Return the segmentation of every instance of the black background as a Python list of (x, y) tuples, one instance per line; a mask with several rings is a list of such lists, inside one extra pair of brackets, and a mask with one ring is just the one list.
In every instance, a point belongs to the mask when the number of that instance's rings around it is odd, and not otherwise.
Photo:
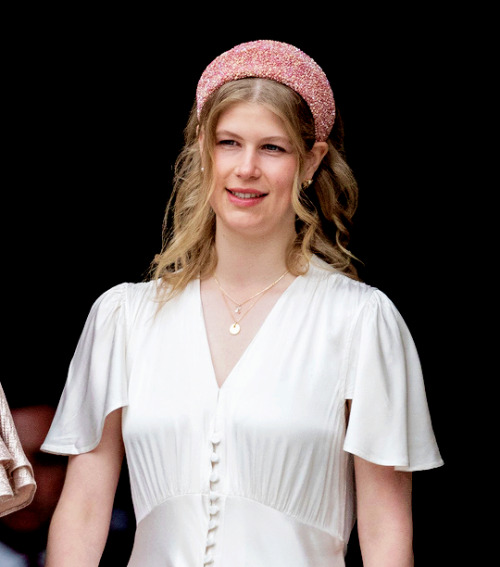
[[(183, 132), (199, 76), (214, 56), (238, 43), (255, 39), (275, 39), (293, 43), (313, 57), (328, 74), (346, 131), (347, 158), (360, 184), (360, 202), (352, 238), (353, 252), (365, 262), (360, 272), (367, 282), (382, 289), (395, 302), (411, 330), (421, 356), (436, 436), (446, 463), (442, 469), (414, 474), (415, 552), (418, 565), (453, 565), (479, 549), (466, 522), (476, 498), (467, 467), (478, 450), (471, 441), (474, 400), (467, 384), (475, 378), (471, 368), (468, 317), (473, 309), (467, 291), (471, 261), (465, 217), (475, 209), (466, 170), (470, 109), (467, 95), (474, 81), (471, 25), (463, 15), (406, 9), (353, 9), (348, 15), (336, 7), (296, 11), (282, 6), (277, 16), (267, 6), (248, 6), (187, 9), (187, 13), (144, 9), (43, 12), (11, 15), (4, 81), (6, 136), (4, 188), (4, 324), (9, 332), (6, 352), (9, 374), (1, 383), (19, 380), (60, 394), (68, 365), (89, 308), (98, 295), (116, 283), (144, 279), (151, 260), (160, 247), (163, 215), (171, 184), (172, 167), (183, 140)], [(360, 564), (353, 549), (349, 565)]]

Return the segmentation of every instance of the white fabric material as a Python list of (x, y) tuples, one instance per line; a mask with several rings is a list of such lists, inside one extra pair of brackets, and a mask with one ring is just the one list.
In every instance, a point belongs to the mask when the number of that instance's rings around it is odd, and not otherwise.
[[(158, 311), (154, 283), (122, 284), (106, 292), (93, 306), (73, 360), (63, 396), (43, 449), (50, 452), (71, 454), (89, 451), (98, 444), (106, 414), (123, 406), (123, 432), (138, 528), (129, 567), (214, 565), (218, 567), (269, 565), (276, 567), (341, 567), (354, 516), (352, 453), (377, 463), (412, 471), (440, 466), (442, 462), (432, 430), (417, 353), (406, 326), (390, 300), (378, 290), (334, 272), (316, 259), (306, 275), (298, 278), (286, 290), (221, 388), (217, 387), (203, 319), (199, 280), (191, 282), (185, 291)], [(345, 426), (345, 398), (353, 399), (348, 431)]]

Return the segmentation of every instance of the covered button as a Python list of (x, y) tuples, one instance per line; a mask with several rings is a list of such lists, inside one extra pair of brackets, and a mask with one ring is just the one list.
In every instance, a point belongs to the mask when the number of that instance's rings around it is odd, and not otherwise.
[(221, 433), (219, 432), (214, 432), (211, 437), (211, 443), (215, 445), (218, 445), (221, 441)]

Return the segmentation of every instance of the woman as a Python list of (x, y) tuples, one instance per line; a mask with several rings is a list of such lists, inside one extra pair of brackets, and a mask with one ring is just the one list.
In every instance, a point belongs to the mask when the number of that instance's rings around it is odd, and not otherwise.
[(238, 45), (212, 62), (202, 75), (186, 133), (186, 146), (178, 162), (174, 196), (167, 215), (165, 244), (150, 282), (115, 286), (100, 298), (92, 309), (74, 357), (60, 407), (43, 449), (71, 455), (65, 487), (52, 523), (48, 549), (48, 567), (97, 565), (104, 545), (121, 461), (126, 450), (138, 526), (130, 566), (192, 567), (199, 565), (329, 567), (342, 565), (356, 510), (364, 565), (412, 566), (411, 472), (441, 465), (430, 421), (417, 354), (408, 331), (398, 312), (383, 293), (358, 281), (347, 246), (349, 225), (356, 206), (357, 188), (342, 152), (342, 138), (330, 84), (317, 64), (294, 46), (268, 40)]

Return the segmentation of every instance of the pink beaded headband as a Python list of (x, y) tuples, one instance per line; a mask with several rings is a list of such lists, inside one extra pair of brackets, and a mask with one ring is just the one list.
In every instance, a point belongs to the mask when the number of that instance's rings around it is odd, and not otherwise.
[(270, 79), (286, 85), (299, 94), (307, 103), (314, 119), (316, 136), (316, 141), (324, 141), (328, 138), (335, 120), (335, 103), (331, 87), (325, 74), (315, 61), (296, 47), (285, 43), (269, 40), (260, 40), (241, 44), (220, 55), (205, 69), (198, 83), (196, 95), (198, 118), (209, 96), (227, 82), (243, 78), (254, 77)]

